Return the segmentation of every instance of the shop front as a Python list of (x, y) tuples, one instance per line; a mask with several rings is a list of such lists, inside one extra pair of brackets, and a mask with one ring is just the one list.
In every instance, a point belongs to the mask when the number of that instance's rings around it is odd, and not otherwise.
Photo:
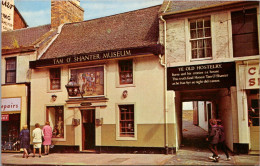
[(2, 86), (1, 110), (2, 131), (1, 140), (2, 140), (1, 144), (1, 148), (2, 152), (9, 151), (20, 151), (19, 136), (20, 131), (23, 125), (27, 124), (27, 85), (23, 84), (18, 84), (14, 85), (6, 85)]
[(260, 148), (259, 143), (260, 136), (259, 138), (260, 131), (259, 122), (260, 117), (259, 112), (260, 103), (259, 96), (260, 79), (259, 66), (259, 61), (257, 60), (246, 60), (248, 61), (239, 62), (239, 71), (240, 76), (244, 76), (245, 79), (240, 79), (240, 89), (241, 89), (243, 93), (244, 105), (244, 109), (246, 109), (248, 113), (244, 115), (248, 117), (246, 119), (248, 122), (248, 126), (249, 130), (248, 130), (250, 138), (249, 143), (249, 150), (253, 151), (257, 150), (258, 152)]

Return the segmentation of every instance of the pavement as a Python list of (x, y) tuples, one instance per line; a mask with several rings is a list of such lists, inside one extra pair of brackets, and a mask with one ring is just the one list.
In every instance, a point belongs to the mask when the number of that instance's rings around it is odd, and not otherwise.
[(259, 161), (260, 159), (258, 155), (241, 155), (231, 156), (231, 161), (225, 161), (225, 156), (222, 154), (219, 162), (218, 163), (210, 161), (207, 157), (211, 154), (207, 151), (197, 151), (197, 152), (189, 150), (180, 150), (175, 154), (171, 154), (167, 155), (163, 154), (100, 154), (78, 153), (54, 153), (44, 156), (43, 155), (40, 159), (37, 155), (33, 158), (31, 153), (29, 158), (22, 158), (22, 153), (2, 153), (1, 156), (3, 166), (12, 165), (260, 165)]
[(260, 158), (259, 154), (249, 155), (235, 155), (230, 152), (231, 161), (225, 161), (226, 157), (224, 153), (219, 150), (220, 159), (219, 162), (214, 162), (207, 158), (212, 154), (207, 148), (207, 143), (204, 141), (206, 136), (207, 132), (198, 127), (193, 125), (190, 121), (184, 121), (183, 130), (183, 139), (182, 144), (179, 150), (174, 154), (167, 154), (169, 155), (161, 154), (123, 154), (108, 153), (110, 154), (103, 153), (99, 154), (89, 153), (52, 153), (43, 157), (39, 158), (37, 154), (33, 159), (32, 153), (28, 159), (22, 157), (22, 153), (2, 153), (1, 156), (2, 161), (2, 165), (260, 165)]

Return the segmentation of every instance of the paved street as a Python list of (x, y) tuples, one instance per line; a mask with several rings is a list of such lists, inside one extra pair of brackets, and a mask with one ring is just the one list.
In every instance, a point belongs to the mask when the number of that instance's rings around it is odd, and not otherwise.
[(27, 159), (22, 157), (22, 153), (2, 153), (2, 165), (259, 165), (259, 156), (243, 155), (231, 156), (232, 160), (230, 161), (224, 161), (224, 155), (221, 155), (221, 160), (217, 163), (213, 162), (208, 159), (209, 152), (199, 152), (183, 150), (180, 150), (177, 155), (150, 154), (97, 154), (75, 153), (68, 153), (64, 154), (58, 153), (51, 154), (47, 156), (42, 156), (40, 159), (37, 155), (35, 158), (31, 157)]
[(29, 159), (22, 158), (22, 153), (2, 153), (2, 165), (260, 165), (260, 160), (259, 155), (234, 155), (230, 153), (231, 161), (225, 161), (226, 156), (223, 152), (219, 151), (220, 159), (218, 163), (212, 161), (207, 158), (212, 155), (207, 148), (206, 142), (204, 141), (206, 136), (207, 132), (196, 126), (192, 125), (192, 122), (188, 121), (183, 121), (183, 136), (184, 138), (180, 150), (175, 154), (163, 155), (165, 154), (109, 154), (101, 153), (103, 154), (80, 153), (53, 153), (49, 155), (39, 158), (37, 154), (35, 158), (31, 157), (27, 158)]

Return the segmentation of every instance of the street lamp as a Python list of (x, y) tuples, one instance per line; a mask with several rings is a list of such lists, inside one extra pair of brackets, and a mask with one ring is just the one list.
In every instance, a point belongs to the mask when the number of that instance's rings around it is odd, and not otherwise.
[(72, 96), (77, 96), (79, 93), (81, 96), (82, 99), (83, 97), (83, 96), (81, 92), (80, 93), (79, 84), (78, 86), (77, 82), (75, 82), (73, 78), (70, 78), (70, 80), (66, 86), (65, 84), (66, 90), (67, 88), (68, 95), (74, 97)]

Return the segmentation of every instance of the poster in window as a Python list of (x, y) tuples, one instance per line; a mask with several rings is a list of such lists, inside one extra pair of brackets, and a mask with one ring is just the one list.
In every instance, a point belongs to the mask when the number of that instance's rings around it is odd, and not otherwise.
[(48, 113), (47, 117), (49, 118), (46, 120), (50, 122), (50, 126), (53, 127), (53, 138), (64, 138), (64, 113), (63, 106), (54, 106), (52, 107), (47, 107), (47, 115)]
[[(97, 66), (99, 67), (81, 68), (75, 69), (71, 69), (71, 77), (77, 82), (80, 87), (80, 91), (83, 95), (84, 96), (97, 96), (104, 95), (104, 67), (102, 66)], [(80, 94), (77, 95), (80, 96)]]

